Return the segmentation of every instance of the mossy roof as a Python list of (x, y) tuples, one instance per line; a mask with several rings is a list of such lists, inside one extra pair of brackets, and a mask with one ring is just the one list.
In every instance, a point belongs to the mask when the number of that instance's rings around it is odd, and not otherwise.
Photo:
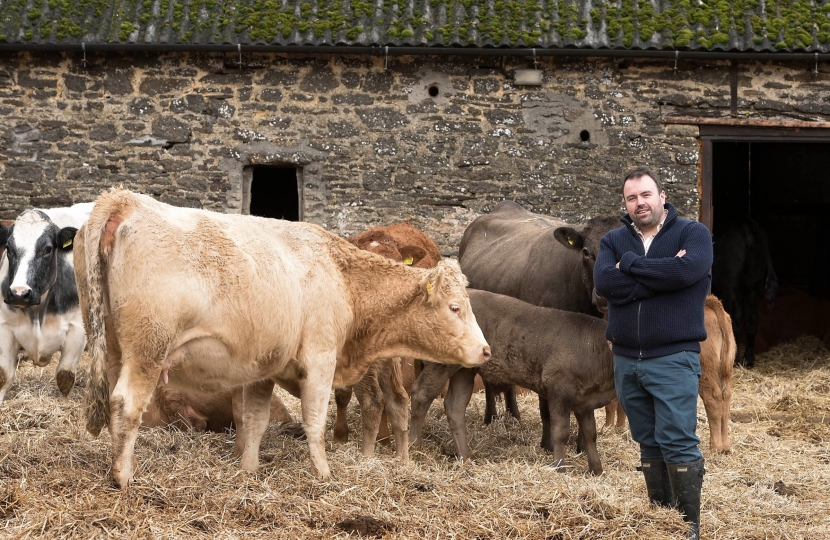
[(196, 45), (241, 44), (245, 45), (450, 46), (532, 48), (632, 49), (830, 52), (830, 1), (792, 0), (322, 0), (0, 0), (0, 44), (31, 45), (111, 44)]

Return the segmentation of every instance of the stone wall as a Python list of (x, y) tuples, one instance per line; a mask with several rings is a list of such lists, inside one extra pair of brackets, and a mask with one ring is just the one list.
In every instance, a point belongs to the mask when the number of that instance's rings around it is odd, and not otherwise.
[[(431, 234), (446, 254), (454, 254), (466, 224), (501, 200), (512, 199), (532, 210), (576, 222), (599, 213), (621, 213), (620, 176), (630, 166), (648, 164), (663, 176), (668, 197), (686, 217), (698, 216), (698, 127), (660, 123), (666, 108), (707, 115), (730, 110), (729, 63), (683, 63), (676, 72), (672, 62), (610, 59), (542, 59), (543, 87), (513, 87), (512, 69), (529, 67), (522, 58), (322, 56), (244, 55), (240, 67), (237, 54), (123, 54), (87, 55), (24, 52), (0, 54), (0, 218), (12, 218), (26, 206), (60, 206), (89, 200), (114, 184), (141, 191), (171, 204), (242, 213), (247, 165), (286, 164), (300, 168), (304, 219), (346, 236), (374, 225), (408, 219)], [(813, 120), (828, 112), (826, 74), (814, 75), (803, 67), (751, 63), (740, 66), (740, 114), (769, 113)]]

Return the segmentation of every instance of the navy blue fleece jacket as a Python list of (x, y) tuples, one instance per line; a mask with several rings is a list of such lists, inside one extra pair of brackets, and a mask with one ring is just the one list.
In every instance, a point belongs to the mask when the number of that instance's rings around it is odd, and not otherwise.
[[(704, 323), (704, 304), (710, 285), (713, 254), (712, 239), (708, 229), (702, 223), (679, 218), (675, 206), (666, 203), (668, 214), (662, 228), (654, 238), (646, 256), (643, 244), (627, 214), (621, 219), (626, 226), (611, 231), (603, 237), (594, 270), (595, 287), (598, 293), (608, 301), (609, 308), (606, 338), (613, 343), (613, 353), (631, 357), (651, 358), (683, 351), (700, 352), (699, 342), (707, 338)], [(683, 257), (675, 257), (682, 248), (687, 251)]]

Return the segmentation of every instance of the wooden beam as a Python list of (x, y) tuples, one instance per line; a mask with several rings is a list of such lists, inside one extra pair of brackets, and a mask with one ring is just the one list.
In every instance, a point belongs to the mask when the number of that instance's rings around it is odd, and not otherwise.
[(699, 221), (709, 228), (710, 232), (713, 230), (713, 207), (712, 203), (713, 175), (713, 160), (712, 141), (708, 139), (701, 139), (699, 143), (700, 160), (699, 161), (699, 179), (698, 183), (699, 203)]
[(730, 94), (731, 114), (732, 118), (737, 117), (738, 111), (738, 62), (732, 59), (730, 67)]
[(718, 125), (729, 126), (768, 127), (801, 128), (830, 128), (830, 122), (820, 121), (776, 120), (749, 119), (747, 118), (722, 118), (700, 117), (675, 116), (671, 117), (661, 117), (661, 123), (666, 124)]

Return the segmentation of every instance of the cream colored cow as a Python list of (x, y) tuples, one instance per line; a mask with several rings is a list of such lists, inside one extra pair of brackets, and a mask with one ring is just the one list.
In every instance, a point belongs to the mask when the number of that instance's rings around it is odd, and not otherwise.
[[(143, 411), (159, 379), (176, 387), (211, 392), (243, 384), (244, 433), (238, 434), (242, 469), (256, 470), (259, 446), (268, 421), (269, 403), (275, 381), (299, 393), (311, 460), (311, 472), (322, 479), (330, 475), (324, 449), (325, 422), (330, 390), (359, 382), (374, 360), (399, 356), (409, 356), (473, 367), (485, 361), (491, 353), (471, 310), (463, 276), (455, 263), (443, 262), (432, 270), (413, 269), (359, 249), (316, 225), (174, 207), (120, 188), (100, 195), (86, 225), (77, 232), (75, 268), (82, 311), (89, 338), (92, 359), (86, 397), (87, 429), (95, 436), (109, 422), (113, 451), (113, 479), (122, 487), (134, 476), (133, 451)], [(106, 378), (107, 356), (123, 365), (111, 396)], [(106, 348), (112, 339), (120, 346)]]

